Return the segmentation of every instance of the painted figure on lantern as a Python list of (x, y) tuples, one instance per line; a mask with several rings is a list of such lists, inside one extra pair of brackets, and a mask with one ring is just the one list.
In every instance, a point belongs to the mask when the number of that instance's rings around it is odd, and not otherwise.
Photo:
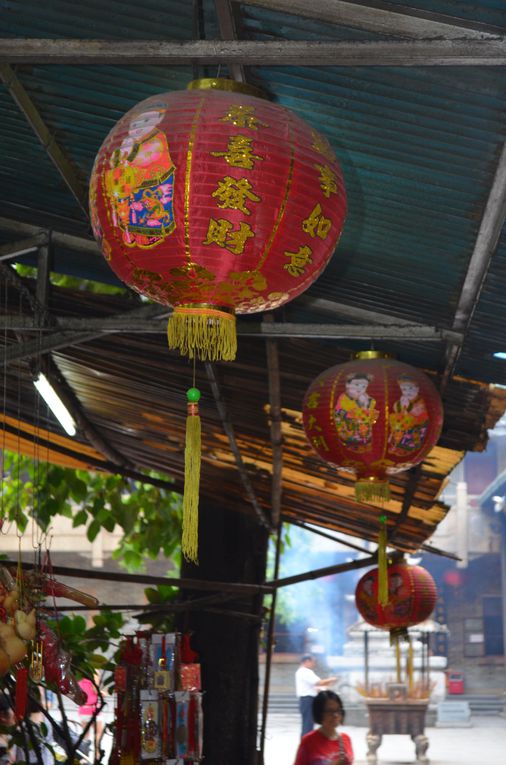
[[(412, 603), (412, 594), (409, 579), (406, 583), (399, 573), (391, 572), (388, 577), (388, 588), (389, 602), (382, 607), (382, 612), (386, 618), (392, 619), (404, 617), (408, 615), (410, 611)], [(374, 623), (377, 615), (377, 597), (374, 586), (377, 575), (377, 569), (364, 577), (361, 586), (357, 599), (360, 604), (360, 612), (369, 623)]]
[(336, 404), (334, 415), (338, 437), (348, 449), (358, 452), (363, 452), (371, 449), (372, 437), (372, 428), (378, 417), (379, 413), (376, 409), (376, 402), (367, 392), (368, 385), (373, 379), (371, 375), (364, 373), (353, 373), (346, 378), (345, 391), (339, 397)]
[(408, 456), (422, 447), (427, 433), (429, 422), (429, 417), (425, 401), (420, 395), (419, 385), (410, 375), (401, 375), (397, 381), (401, 391), (401, 397), (394, 403), (389, 419), (389, 426), (390, 430), (388, 448), (388, 453), (399, 457)]
[(165, 113), (166, 109), (161, 105), (135, 115), (128, 128), (128, 134), (111, 156), (109, 169), (105, 178), (106, 188), (111, 204), (114, 225), (119, 226), (123, 233), (123, 240), (126, 245), (150, 248), (155, 246), (174, 230), (175, 224), (173, 210), (173, 192), (175, 168), (172, 162), (165, 133), (157, 128)]

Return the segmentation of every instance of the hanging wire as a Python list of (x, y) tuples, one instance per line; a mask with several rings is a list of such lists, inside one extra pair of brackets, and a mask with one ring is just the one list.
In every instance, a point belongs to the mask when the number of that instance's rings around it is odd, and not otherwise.
[[(23, 535), (23, 532), (20, 533), (21, 495), (20, 497), (21, 485), (21, 429), (20, 425), (21, 413), (21, 366), (18, 361), (17, 370), (17, 391), (16, 414), (17, 435), (16, 444), (16, 453), (17, 453), (16, 468), (16, 535), (20, 541)], [(22, 306), (23, 297), (20, 291), (18, 305), (18, 314), (21, 318), (23, 311), (23, 304)], [(21, 543), (19, 540), (19, 551), (21, 548)]]
[[(36, 392), (34, 402), (34, 437), (33, 441), (34, 447), (34, 474), (32, 508), (31, 531), (31, 539), (32, 547), (35, 551), (40, 550), (45, 534), (44, 530), (40, 528), (39, 522), (41, 513), (41, 476), (40, 453), (40, 433), (41, 425), (40, 396)], [(38, 375), (41, 369), (41, 351), (42, 329), (40, 323), (40, 317), (34, 312), (34, 324), (36, 332), (37, 344), (37, 349), (35, 369), (35, 374)], [(43, 483), (47, 486), (47, 480)], [(45, 478), (47, 479), (47, 472)]]
[[(7, 365), (6, 361), (7, 351), (7, 323), (4, 328), (3, 339), (3, 349), (4, 353), (3, 366), (3, 380), (2, 403), (3, 426), (2, 431), (2, 457), (0, 481), (0, 517), (1, 521), (0, 532), (7, 533), (7, 529), (4, 529), (5, 513), (4, 478), (4, 457), (6, 449), (6, 434), (5, 421), (7, 409), (6, 403), (7, 399), (6, 395), (7, 391)], [(4, 283), (4, 296), (3, 307), (5, 307), (5, 313), (7, 313), (8, 303), (8, 285), (6, 280)]]

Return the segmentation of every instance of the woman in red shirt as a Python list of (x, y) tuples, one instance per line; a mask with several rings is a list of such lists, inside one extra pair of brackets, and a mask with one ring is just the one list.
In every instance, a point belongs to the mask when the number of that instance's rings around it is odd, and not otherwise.
[(338, 733), (337, 726), (344, 721), (345, 713), (340, 697), (332, 691), (323, 691), (318, 693), (313, 702), (313, 720), (321, 726), (302, 737), (297, 753), (294, 765), (352, 765), (354, 757), (350, 737), (344, 733)]

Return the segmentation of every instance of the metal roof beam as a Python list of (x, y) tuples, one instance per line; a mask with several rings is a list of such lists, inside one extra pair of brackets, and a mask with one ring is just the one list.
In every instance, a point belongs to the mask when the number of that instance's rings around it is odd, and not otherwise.
[[(52, 243), (67, 248), (99, 256), (101, 256), (100, 249), (94, 239), (70, 234), (51, 229), (51, 237)], [(28, 238), (41, 236), (45, 237), (44, 241), (49, 238), (49, 231), (39, 226), (28, 223), (11, 218), (0, 216), (0, 230), (11, 232), (18, 234), (24, 234)], [(13, 242), (11, 246), (20, 245), (23, 242)], [(41, 240), (41, 244), (45, 243)]]
[[(238, 40), (237, 25), (236, 8), (233, 8), (231, 0), (214, 0), (215, 9), (222, 40)], [(236, 81), (244, 83), (247, 82), (244, 67), (240, 64), (235, 63), (230, 65), (229, 69), (231, 77)]]
[[(53, 387), (73, 417), (78, 428), (83, 434), (91, 445), (104, 455), (112, 463), (121, 468), (127, 468), (132, 467), (130, 461), (122, 455), (103, 438), (99, 431), (95, 428), (86, 415), (80, 401), (62, 375), (50, 356), (42, 359), (43, 352), (36, 339), (22, 343), (23, 335), (16, 333), (19, 341), (17, 345), (4, 348), (4, 362), (2, 366), (6, 365), (5, 355), (14, 349), (24, 348), (26, 352), (21, 358), (29, 358), (32, 362), (30, 371), (35, 377), (41, 370), (45, 373)], [(39, 330), (46, 328), (50, 331), (54, 328), (57, 319), (47, 312), (47, 303), (50, 286), (49, 279), (51, 256), (50, 245), (41, 248), (39, 256), (39, 268), (36, 286), (37, 291), (34, 297), (24, 282), (10, 266), (0, 264), (0, 275), (9, 283), (13, 284), (29, 303), (33, 313), (33, 322), (38, 326)], [(153, 306), (145, 306), (144, 309), (153, 309)]]
[(10, 242), (0, 246), (0, 261), (12, 259), (16, 258), (37, 250), (42, 246), (47, 245), (49, 237), (45, 232), (41, 232), (29, 237), (12, 242)]
[(28, 121), (34, 132), (83, 212), (88, 217), (87, 189), (81, 182), (72, 164), (58, 144), (55, 137), (48, 128), (39, 113), (35, 105), (13, 70), (5, 63), (0, 66), (0, 76), (13, 99)]
[[(481, 221), (473, 252), (467, 270), (460, 294), (454, 319), (452, 330), (461, 333), (464, 338), (474, 314), (500, 234), (506, 219), (506, 142), (502, 148), (495, 174)], [(462, 347), (462, 343), (450, 342), (446, 352), (445, 365), (440, 388), (444, 390), (455, 369)]]
[[(16, 331), (37, 331), (37, 338), (24, 343), (10, 346), (0, 358), (0, 366), (37, 354), (42, 354), (90, 341), (106, 334), (121, 333), (166, 333), (166, 327), (159, 322), (152, 320), (135, 319), (135, 311), (131, 317), (92, 319), (60, 319), (58, 331), (39, 337), (40, 330), (29, 317), (9, 316), (0, 316), (0, 329)], [(451, 337), (461, 342), (462, 338), (459, 334), (434, 327), (426, 327), (403, 325), (398, 327), (390, 325), (384, 327), (376, 325), (363, 326), (357, 325), (330, 325), (279, 323), (252, 323), (239, 321), (237, 325), (237, 336), (259, 337), (285, 339), (297, 338), (336, 340), (398, 340), (403, 339), (432, 342), (439, 342)]]
[(504, 33), (504, 29), (476, 22), (414, 8), (396, 5), (386, 2), (371, 2), (367, 0), (348, 2), (341, 0), (278, 0), (233, 0), (242, 5), (256, 6), (271, 10), (313, 19), (323, 22), (360, 29), (383, 34), (413, 38), (441, 37), (445, 39), (465, 38), (474, 39), (482, 39), (494, 35)]
[(393, 324), (400, 325), (404, 324), (412, 326), (416, 324), (423, 325), (388, 314), (362, 308), (355, 305), (346, 304), (322, 298), (317, 298), (306, 294), (297, 297), (295, 305), (305, 308), (313, 313), (318, 313), (330, 316), (339, 316), (365, 323)]
[(219, 65), (241, 64), (247, 66), (336, 66), (344, 67), (377, 66), (506, 66), (506, 38), (501, 35), (488, 39), (471, 40), (467, 39), (447, 40), (435, 39), (408, 41), (299, 41), (295, 40), (241, 41), (202, 40), (192, 41), (124, 40), (99, 40), (20, 38), (0, 38), (0, 63), (33, 64), (98, 65), (104, 64), (121, 65), (158, 65), (169, 66), (198, 64)]

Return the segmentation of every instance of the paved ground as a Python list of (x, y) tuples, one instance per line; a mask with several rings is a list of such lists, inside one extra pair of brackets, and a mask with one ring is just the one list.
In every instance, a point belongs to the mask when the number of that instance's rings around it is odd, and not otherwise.
[[(506, 719), (498, 716), (477, 717), (473, 716), (471, 728), (440, 728), (432, 727), (425, 729), (429, 739), (429, 748), (427, 752), (431, 765), (506, 765)], [(277, 714), (269, 715), (267, 730), (265, 753), (265, 765), (293, 765), (300, 729), (299, 716), (291, 714)], [(409, 737), (389, 735), (384, 737), (378, 752), (378, 765), (406, 765), (415, 763), (414, 745)], [(350, 735), (354, 748), (356, 765), (364, 765), (366, 761), (366, 728), (346, 726), (341, 729)]]

